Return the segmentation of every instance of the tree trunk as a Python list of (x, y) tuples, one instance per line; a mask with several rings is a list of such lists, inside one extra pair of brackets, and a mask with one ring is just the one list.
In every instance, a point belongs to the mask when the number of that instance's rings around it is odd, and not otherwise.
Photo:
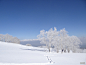
[(57, 49), (57, 54), (59, 52)]
[(49, 47), (49, 51), (50, 53), (50, 49)]
[(57, 49), (57, 54), (59, 51), (57, 47)]
[(70, 51), (71, 50), (68, 50), (68, 54)]

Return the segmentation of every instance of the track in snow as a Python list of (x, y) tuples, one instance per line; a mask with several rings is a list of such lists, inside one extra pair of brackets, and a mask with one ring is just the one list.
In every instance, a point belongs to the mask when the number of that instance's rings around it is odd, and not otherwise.
[(55, 61), (54, 63), (50, 57), (46, 55), (46, 56), (48, 60), (51, 64), (55, 63)]

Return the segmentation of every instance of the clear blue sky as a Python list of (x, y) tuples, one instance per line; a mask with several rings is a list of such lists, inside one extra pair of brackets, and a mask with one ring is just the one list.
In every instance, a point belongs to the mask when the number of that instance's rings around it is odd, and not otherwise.
[(43, 29), (47, 31), (48, 30), (51, 28), (56, 27), (58, 31), (59, 30), (63, 28), (64, 28), (70, 33), (68, 33), (70, 36), (73, 35), (80, 37), (82, 36), (86, 36), (86, 1), (84, 0), (0, 0), (0, 34), (7, 34), (7, 33), (15, 37), (15, 36), (22, 40), (23, 39), (36, 39), (38, 34), (41, 32), (39, 31)]

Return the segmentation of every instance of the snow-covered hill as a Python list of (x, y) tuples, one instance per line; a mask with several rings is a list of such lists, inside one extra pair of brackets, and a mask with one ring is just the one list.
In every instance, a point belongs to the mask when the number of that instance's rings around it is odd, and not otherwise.
[(86, 63), (86, 53), (58, 53), (52, 52), (50, 53), (45, 51), (45, 49), (43, 48), (34, 47), (30, 46), (26, 46), (18, 44), (11, 43), (1, 42), (0, 43), (0, 65), (83, 65), (81, 64), (85, 65)]

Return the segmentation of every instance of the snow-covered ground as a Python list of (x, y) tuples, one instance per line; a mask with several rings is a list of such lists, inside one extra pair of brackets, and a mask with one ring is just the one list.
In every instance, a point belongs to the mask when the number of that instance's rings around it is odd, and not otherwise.
[(43, 48), (34, 47), (30, 46), (26, 46), (18, 44), (11, 43), (1, 42), (0, 43), (0, 65), (85, 65), (86, 63), (86, 53), (58, 53), (52, 52), (50, 53), (45, 51), (45, 49)]

